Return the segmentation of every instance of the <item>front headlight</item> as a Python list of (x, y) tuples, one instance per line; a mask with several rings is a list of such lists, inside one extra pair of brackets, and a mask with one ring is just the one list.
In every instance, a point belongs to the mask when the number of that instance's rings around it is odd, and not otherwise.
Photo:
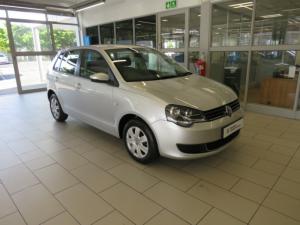
[(167, 120), (181, 126), (185, 127), (189, 127), (193, 125), (195, 123), (201, 122), (205, 122), (206, 121), (205, 116), (203, 112), (199, 110), (183, 106), (177, 105), (171, 105), (173, 104), (166, 106), (166, 109), (165, 109)]

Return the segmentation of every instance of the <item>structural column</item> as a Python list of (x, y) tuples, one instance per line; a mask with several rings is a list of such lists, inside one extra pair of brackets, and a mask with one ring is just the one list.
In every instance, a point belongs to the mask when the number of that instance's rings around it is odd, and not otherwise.
[(203, 1), (201, 5), (201, 14), (200, 33), (200, 56), (204, 61), (205, 59), (207, 67), (206, 72), (206, 76), (209, 76), (209, 70), (210, 60), (209, 51), (211, 40), (211, 13), (212, 5), (210, 1)]

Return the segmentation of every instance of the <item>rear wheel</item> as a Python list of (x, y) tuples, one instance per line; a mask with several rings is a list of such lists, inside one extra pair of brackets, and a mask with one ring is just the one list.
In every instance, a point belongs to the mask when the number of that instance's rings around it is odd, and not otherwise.
[(151, 162), (158, 158), (159, 156), (157, 144), (154, 136), (151, 130), (150, 129), (145, 123), (140, 120), (134, 119), (136, 120), (130, 120), (125, 126), (123, 132), (123, 136), (125, 143), (127, 149), (130, 155), (137, 161), (144, 164)]
[(49, 99), (50, 103), (50, 109), (53, 117), (56, 121), (60, 122), (64, 122), (68, 117), (68, 115), (63, 112), (62, 108), (58, 99), (56, 95), (54, 94), (52, 94)]

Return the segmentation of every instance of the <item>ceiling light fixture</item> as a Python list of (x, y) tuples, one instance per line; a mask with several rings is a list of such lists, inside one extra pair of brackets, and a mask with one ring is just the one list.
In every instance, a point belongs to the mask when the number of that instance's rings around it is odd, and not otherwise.
[(152, 25), (156, 25), (156, 23), (147, 21), (135, 20), (139, 23), (148, 24)]
[(105, 4), (105, 3), (106, 2), (102, 1), (100, 2), (86, 6), (85, 7), (76, 9), (76, 12), (84, 11), (85, 10), (96, 7), (97, 6), (99, 6)]
[(240, 3), (229, 5), (229, 7), (231, 7), (235, 9), (244, 8), (251, 10), (254, 10), (250, 7), (253, 7), (253, 2), (243, 2), (245, 3)]
[(281, 17), (283, 15), (281, 14), (269, 14), (271, 15), (267, 15), (261, 16), (261, 17), (266, 19), (271, 18)]
[(231, 7), (235, 8), (239, 8), (247, 6), (247, 7), (252, 6), (253, 6), (253, 2), (243, 2), (245, 3), (240, 3), (228, 5)]

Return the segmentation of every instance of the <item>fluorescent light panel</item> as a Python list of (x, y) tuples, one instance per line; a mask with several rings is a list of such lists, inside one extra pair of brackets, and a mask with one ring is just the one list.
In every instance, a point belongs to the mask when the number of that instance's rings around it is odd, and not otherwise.
[(250, 10), (254, 10), (250, 7), (253, 7), (253, 2), (243, 2), (245, 3), (240, 3), (229, 5), (229, 7), (231, 7), (235, 9), (244, 8)]
[(84, 11), (85, 10), (98, 6), (102, 5), (106, 2), (98, 2), (100, 3), (96, 3), (82, 8), (76, 10), (76, 12)]
[(235, 8), (239, 8), (253, 6), (253, 2), (243, 2), (245, 3), (240, 3), (229, 5), (230, 7)]
[(271, 18), (281, 17), (283, 15), (281, 14), (269, 14), (271, 15), (267, 15), (261, 16), (261, 17), (266, 19)]

